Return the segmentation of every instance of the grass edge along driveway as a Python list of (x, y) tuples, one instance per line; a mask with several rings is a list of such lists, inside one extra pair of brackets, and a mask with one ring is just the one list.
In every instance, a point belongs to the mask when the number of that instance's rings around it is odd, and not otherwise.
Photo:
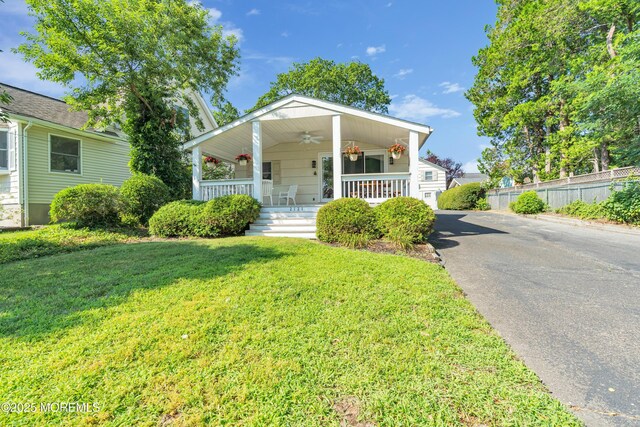
[(6, 402), (86, 402), (97, 405), (95, 412), (0, 413), (0, 425), (256, 425), (378, 425), (580, 425), (578, 421), (550, 394), (474, 309), (445, 271), (439, 266), (406, 257), (347, 250), (300, 240), (243, 237), (215, 240), (182, 240), (119, 245), (1, 265), (3, 286), (0, 298), (0, 395)]

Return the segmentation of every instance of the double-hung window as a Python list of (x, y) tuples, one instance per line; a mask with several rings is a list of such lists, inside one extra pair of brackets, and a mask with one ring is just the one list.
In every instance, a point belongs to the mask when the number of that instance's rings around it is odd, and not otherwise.
[(9, 134), (7, 129), (0, 129), (0, 170), (5, 170), (3, 171), (9, 170), (9, 166), (10, 148)]
[(50, 171), (75, 174), (81, 174), (81, 141), (79, 140), (55, 135), (50, 135)]

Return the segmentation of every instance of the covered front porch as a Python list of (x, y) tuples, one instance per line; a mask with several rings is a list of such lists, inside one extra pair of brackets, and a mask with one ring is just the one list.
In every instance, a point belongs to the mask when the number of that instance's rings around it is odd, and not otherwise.
[[(419, 151), (431, 132), (431, 127), (303, 96), (292, 95), (224, 126), (207, 133), (185, 144), (186, 149), (191, 150), (193, 169), (193, 198), (200, 200), (208, 200), (228, 194), (249, 194), (266, 205), (288, 204), (303, 205), (319, 204), (343, 197), (361, 198), (371, 203), (379, 203), (392, 197), (405, 196), (418, 196), (419, 180), (418, 163)], [(232, 165), (232, 179), (202, 180), (203, 156), (209, 156)], [(406, 149), (401, 156), (393, 156), (388, 148), (398, 143)], [(358, 146), (359, 155), (349, 157), (344, 150)], [(236, 158), (243, 153), (252, 157), (247, 163)]]

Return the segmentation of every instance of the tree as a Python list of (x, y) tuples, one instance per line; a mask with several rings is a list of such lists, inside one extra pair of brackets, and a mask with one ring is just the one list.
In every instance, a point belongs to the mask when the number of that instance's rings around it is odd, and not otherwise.
[(463, 176), (464, 172), (462, 168), (462, 163), (454, 161), (452, 158), (441, 158), (429, 150), (428, 150), (426, 154), (425, 160), (440, 166), (446, 169), (446, 187), (448, 188), (449, 185), (454, 178)]
[(258, 99), (256, 105), (247, 111), (253, 111), (293, 93), (304, 95), (380, 113), (387, 113), (391, 99), (384, 86), (384, 80), (374, 75), (369, 65), (360, 62), (340, 63), (320, 58), (316, 58), (306, 63), (294, 63), (292, 68), (287, 72), (276, 75), (276, 81), (271, 83), (269, 91)]
[(187, 136), (188, 122), (176, 104), (185, 105), (198, 127), (203, 128), (196, 105), (188, 94), (206, 91), (213, 94), (212, 103), (217, 104), (231, 75), (236, 74), (238, 53), (233, 37), (223, 38), (221, 26), (211, 27), (208, 23), (208, 12), (197, 3), (180, 0), (163, 1), (157, 0), (27, 0), (31, 15), (36, 18), (35, 33), (21, 33), (27, 40), (17, 50), (39, 69), (38, 77), (60, 83), (73, 90), (65, 99), (74, 109), (87, 111), (89, 115), (88, 127), (102, 128), (113, 123), (121, 124), (129, 136), (132, 149), (131, 167), (133, 171), (155, 175), (172, 188), (176, 197), (183, 196), (189, 186), (186, 171), (188, 167), (180, 150), (182, 139)]
[(234, 121), (240, 117), (239, 111), (228, 101), (223, 101), (220, 105), (218, 109), (214, 110), (212, 113), (217, 124), (221, 127), (225, 125)]

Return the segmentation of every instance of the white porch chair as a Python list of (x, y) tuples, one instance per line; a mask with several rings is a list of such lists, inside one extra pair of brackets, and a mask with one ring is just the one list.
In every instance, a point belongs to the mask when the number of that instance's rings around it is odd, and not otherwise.
[(284, 192), (280, 192), (278, 198), (278, 205), (280, 205), (280, 200), (282, 199), (286, 199), (287, 203), (287, 207), (289, 204), (289, 200), (292, 200), (294, 205), (296, 205), (295, 197), (297, 192), (298, 186), (297, 184), (293, 185), (290, 185), (288, 191)]
[(273, 180), (263, 180), (262, 183), (262, 193), (263, 199), (267, 197), (270, 199), (270, 205), (273, 205)]

